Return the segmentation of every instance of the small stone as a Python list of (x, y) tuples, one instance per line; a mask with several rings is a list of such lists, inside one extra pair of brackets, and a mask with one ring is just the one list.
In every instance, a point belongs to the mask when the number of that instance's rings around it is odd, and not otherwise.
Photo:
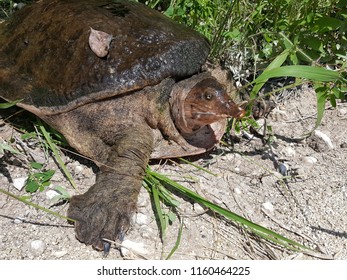
[(289, 147), (285, 147), (282, 151), (282, 155), (283, 154), (287, 157), (294, 157), (296, 153), (294, 149), (292, 147), (288, 146)]
[(21, 178), (17, 178), (13, 179), (13, 185), (17, 190), (21, 191), (25, 185), (27, 178), (28, 177), (19, 177)]
[(269, 211), (272, 212), (274, 211), (274, 207), (272, 203), (270, 202), (266, 202), (262, 204), (262, 205), (264, 209)]
[(146, 215), (141, 213), (137, 213), (136, 215), (136, 219), (135, 222), (139, 225), (144, 225), (148, 224), (148, 219)]
[(22, 218), (18, 217), (14, 219), (14, 223), (17, 224), (23, 223), (23, 222)]
[(217, 204), (218, 205), (222, 205), (223, 203), (220, 199), (216, 198), (213, 198), (213, 203)]
[(41, 240), (35, 240), (31, 242), (30, 243), (30, 251), (32, 254), (32, 255), (36, 257), (42, 255), (46, 248), (46, 244)]
[(46, 198), (50, 200), (59, 195), (60, 195), (57, 191), (53, 190), (48, 190), (46, 193)]
[(334, 147), (330, 138), (324, 133), (318, 130), (315, 130), (314, 134), (317, 138), (318, 137), (324, 141), (327, 146), (331, 149), (335, 148)]
[(311, 166), (315, 164), (316, 162), (317, 164), (317, 159), (311, 156), (306, 156), (308, 157), (304, 157), (302, 160), (302, 163), (303, 161), (304, 165), (309, 166)]
[(278, 169), (281, 175), (286, 176), (288, 176), (289, 170), (290, 169), (288, 165), (284, 163), (281, 163), (278, 167)]
[(234, 170), (236, 173), (240, 173), (240, 168), (239, 167), (235, 167)]
[(131, 251), (134, 251), (135, 253), (139, 253), (143, 255), (148, 254), (148, 252), (145, 248), (144, 244), (141, 242), (136, 242), (129, 240), (125, 240), (120, 244), (122, 245), (121, 249), (121, 253), (123, 257), (134, 257), (134, 253)]
[(343, 108), (339, 108), (338, 111), (338, 116), (342, 117), (346, 115), (347, 115), (347, 108), (341, 107)]
[(196, 203), (194, 203), (194, 211), (197, 213), (201, 213), (205, 211), (205, 210), (200, 204)]
[(256, 178), (252, 178), (250, 182), (250, 184), (255, 185), (259, 184), (258, 183), (258, 179)]
[(54, 255), (56, 258), (60, 258), (64, 256), (68, 253), (66, 250), (61, 250), (63, 251), (58, 251), (53, 253), (53, 257)]
[(84, 168), (80, 165), (76, 165), (74, 169), (75, 174), (79, 174), (83, 172)]
[(234, 189), (234, 193), (240, 195), (242, 193), (240, 189), (236, 187)]

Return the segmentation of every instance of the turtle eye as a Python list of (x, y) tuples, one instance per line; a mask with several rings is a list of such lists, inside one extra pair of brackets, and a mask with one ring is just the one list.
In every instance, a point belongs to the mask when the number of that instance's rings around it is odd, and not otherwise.
[(204, 98), (207, 100), (212, 100), (213, 96), (211, 93), (205, 93)]

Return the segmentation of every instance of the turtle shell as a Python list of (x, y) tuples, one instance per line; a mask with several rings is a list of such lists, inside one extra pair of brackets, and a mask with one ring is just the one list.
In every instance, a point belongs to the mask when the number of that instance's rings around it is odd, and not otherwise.
[[(136, 2), (117, 0), (49, 0), (37, 2), (15, 13), (12, 19), (3, 23), (0, 28), (0, 95), (7, 100), (22, 100), (21, 104), (40, 115), (60, 113), (88, 103), (122, 94), (126, 94), (158, 83), (169, 76), (177, 80), (198, 72), (205, 61), (209, 52), (209, 43), (202, 35), (173, 21), (160, 13)], [(101, 58), (94, 53), (89, 44), (89, 37), (93, 29), (108, 33), (111, 37), (107, 55)]]

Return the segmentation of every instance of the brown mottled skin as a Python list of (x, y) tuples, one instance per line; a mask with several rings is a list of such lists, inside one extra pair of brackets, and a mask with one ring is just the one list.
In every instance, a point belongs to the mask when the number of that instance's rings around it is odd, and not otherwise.
[[(79, 240), (100, 250), (109, 251), (109, 244), (102, 239), (122, 239), (130, 224), (130, 220), (136, 209), (137, 198), (149, 159), (175, 157), (201, 153), (211, 149), (223, 135), (226, 117), (242, 117), (244, 113), (229, 97), (224, 86), (208, 73), (199, 73), (209, 51), (208, 41), (199, 34), (168, 19), (159, 13), (137, 3), (124, 1), (88, 0), (65, 1), (45, 0), (23, 9), (9, 21), (0, 25), (0, 96), (9, 101), (21, 99), (18, 105), (34, 113), (63, 134), (71, 146), (84, 155), (94, 160), (100, 167), (95, 183), (86, 193), (72, 197), (67, 215), (75, 220), (76, 235)], [(106, 57), (98, 57), (87, 44), (91, 28), (113, 35)]]

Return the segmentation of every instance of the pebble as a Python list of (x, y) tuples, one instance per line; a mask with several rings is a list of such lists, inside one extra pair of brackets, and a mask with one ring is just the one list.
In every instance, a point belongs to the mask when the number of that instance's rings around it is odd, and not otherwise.
[(58, 251), (53, 253), (53, 257), (54, 255), (56, 258), (60, 258), (64, 256), (68, 253), (66, 250), (61, 250), (63, 251)]
[(290, 167), (286, 164), (284, 163), (280, 163), (282, 164), (279, 164), (278, 169), (281, 175), (286, 176), (288, 176), (289, 168)]
[(141, 213), (137, 213), (136, 215), (136, 219), (135, 222), (139, 225), (144, 225), (148, 224), (148, 219), (146, 215)]
[(334, 147), (330, 138), (324, 133), (319, 130), (315, 130), (315, 133), (314, 131), (315, 136), (322, 139), (330, 149), (333, 149)]
[(23, 219), (19, 217), (18, 217), (14, 219), (14, 223), (17, 224), (23, 223)]
[(266, 202), (262, 204), (262, 205), (264, 209), (269, 211), (272, 212), (274, 211), (274, 207), (272, 203), (270, 202)]
[(282, 153), (287, 157), (294, 157), (296, 153), (294, 149), (292, 147), (288, 146), (286, 147), (282, 150)]
[(309, 166), (311, 166), (315, 164), (316, 162), (317, 164), (317, 159), (311, 156), (307, 156), (307, 157), (302, 158), (302, 163), (303, 161), (304, 165)]
[(82, 172), (84, 169), (81, 165), (77, 165), (74, 167), (74, 171), (76, 175), (82, 173)]
[(347, 115), (347, 108), (339, 108), (338, 111), (338, 116), (343, 116)]
[(30, 242), (30, 251), (33, 256), (37, 257), (41, 255), (42, 255), (46, 248), (46, 244), (41, 240), (32, 240), (34, 241)]
[(234, 193), (240, 195), (242, 193), (240, 189), (236, 187), (234, 189)]
[(201, 213), (205, 211), (205, 209), (198, 203), (194, 203), (194, 206), (193, 207), (195, 212), (197, 213)]
[(148, 252), (142, 242), (136, 242), (129, 240), (125, 240), (120, 244), (122, 245), (121, 249), (121, 253), (123, 257), (131, 257), (131, 258), (135, 257), (133, 252), (132, 251), (139, 253), (143, 255), (148, 254)]
[(14, 178), (13, 181), (13, 185), (17, 190), (21, 191), (25, 185), (27, 178), (28, 177), (21, 177), (19, 178)]
[(223, 201), (217, 198), (213, 198), (212, 202), (213, 200), (213, 204), (214, 203), (218, 205), (222, 205), (223, 203)]
[(50, 200), (59, 195), (60, 195), (57, 191), (53, 190), (48, 190), (46, 193), (46, 198)]

